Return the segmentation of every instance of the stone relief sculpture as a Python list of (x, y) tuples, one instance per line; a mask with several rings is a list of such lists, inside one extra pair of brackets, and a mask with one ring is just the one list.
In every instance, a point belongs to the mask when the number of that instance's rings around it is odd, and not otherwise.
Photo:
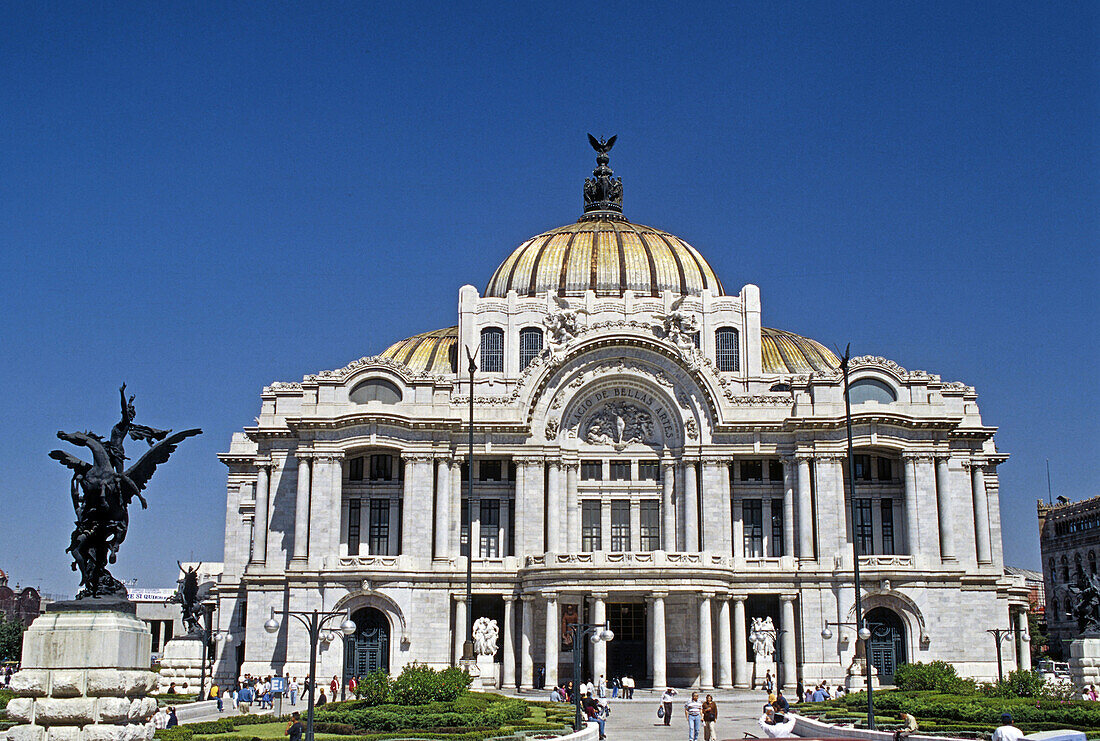
[(473, 636), (475, 653), (480, 656), (493, 656), (497, 652), (498, 644), (499, 629), (496, 621), (485, 617), (480, 617), (473, 623)]
[(694, 349), (695, 343), (694, 336), (699, 330), (699, 323), (695, 316), (682, 309), (687, 296), (678, 297), (671, 305), (668, 313), (657, 317), (662, 319), (661, 332), (664, 338), (682, 350)]
[(582, 439), (593, 445), (605, 444), (611, 445), (619, 451), (634, 442), (645, 443), (653, 441), (654, 422), (650, 412), (636, 405), (619, 401), (613, 401), (592, 414), (586, 422), (581, 434)]
[[(120, 390), (122, 401), (122, 419), (113, 427), (109, 441), (92, 432), (56, 433), (59, 439), (89, 449), (93, 457), (92, 464), (61, 450), (53, 450), (48, 455), (74, 471), (70, 491), (76, 519), (68, 551), (74, 559), (72, 569), (81, 573), (81, 588), (75, 599), (108, 597), (126, 600), (126, 587), (111, 575), (107, 568), (108, 562), (113, 563), (128, 530), (128, 507), (136, 495), (144, 510), (148, 505), (142, 494), (158, 465), (166, 462), (182, 440), (202, 433), (201, 429), (189, 429), (172, 435), (170, 430), (159, 430), (134, 424), (133, 395), (127, 400), (124, 383)], [(124, 441), (127, 436), (134, 440), (144, 440), (152, 447), (135, 463), (125, 470)]]
[(755, 636), (753, 646), (756, 662), (772, 662), (775, 648), (776, 629), (771, 617), (767, 616), (763, 618), (753, 618), (750, 634)]
[(551, 293), (552, 298), (558, 309), (545, 316), (544, 325), (547, 330), (547, 344), (552, 353), (556, 353), (574, 337), (580, 330), (579, 314), (588, 313), (583, 309), (573, 309), (567, 300)]

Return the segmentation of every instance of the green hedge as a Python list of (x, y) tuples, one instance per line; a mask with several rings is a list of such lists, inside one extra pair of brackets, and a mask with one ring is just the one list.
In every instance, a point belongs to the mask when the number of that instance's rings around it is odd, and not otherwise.
[(439, 671), (415, 662), (406, 666), (396, 678), (392, 679), (383, 671), (377, 670), (357, 680), (356, 694), (357, 700), (371, 706), (388, 704), (411, 705), (421, 705), (433, 702), (454, 701), (466, 693), (473, 679), (465, 670), (452, 667)]

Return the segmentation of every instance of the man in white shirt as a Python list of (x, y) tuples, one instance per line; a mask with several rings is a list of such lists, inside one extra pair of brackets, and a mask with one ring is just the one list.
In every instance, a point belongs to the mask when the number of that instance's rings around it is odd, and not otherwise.
[(1002, 725), (995, 730), (992, 736), (992, 741), (1018, 741), (1023, 738), (1024, 734), (1020, 729), (1012, 725), (1012, 716), (1008, 713), (1004, 713), (1001, 717)]
[(702, 733), (702, 702), (700, 701), (698, 692), (693, 692), (689, 701), (685, 703), (684, 708), (688, 726), (688, 741), (701, 741)]

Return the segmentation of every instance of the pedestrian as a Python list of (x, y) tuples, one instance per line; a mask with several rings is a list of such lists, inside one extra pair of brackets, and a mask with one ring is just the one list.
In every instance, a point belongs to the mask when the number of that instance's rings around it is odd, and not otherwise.
[(1010, 713), (1004, 713), (1001, 717), (1002, 725), (995, 730), (992, 735), (991, 741), (1018, 741), (1024, 736), (1023, 732), (1012, 724), (1012, 717)]
[(354, 675), (348, 682), (348, 692), (351, 697), (355, 697), (358, 684), (357, 679)]
[(600, 699), (606, 697), (607, 691), (607, 683), (603, 675), (601, 674), (598, 681), (597, 686), (597, 694)]
[(337, 676), (334, 675), (330, 683), (329, 687), (331, 695), (334, 701), (340, 688), (340, 683)]
[(894, 736), (894, 741), (902, 741), (918, 730), (918, 726), (916, 718), (912, 715), (908, 713), (902, 713), (901, 718), (905, 723), (904, 727), (895, 731)]
[(699, 701), (699, 696), (698, 692), (693, 692), (689, 701), (684, 704), (685, 717), (687, 721), (688, 737), (688, 741), (700, 741), (702, 729), (702, 702)]
[(634, 700), (634, 677), (626, 674), (626, 679), (629, 683), (626, 688), (626, 699), (630, 700)]
[(664, 721), (664, 726), (670, 726), (673, 700), (677, 693), (675, 689), (668, 687), (661, 696), (661, 708), (663, 712), (662, 716)]
[(295, 707), (299, 695), (300, 687), (296, 677), (291, 677), (288, 687), (289, 687), (289, 692), (291, 705)]
[(326, 697), (324, 688), (321, 688), (317, 700), (315, 704), (319, 707), (324, 705), (328, 702), (328, 698)]
[(704, 735), (705, 741), (718, 741), (716, 725), (718, 717), (718, 706), (709, 693), (702, 705), (702, 716)]
[(774, 681), (771, 675), (770, 670), (768, 670), (765, 677), (764, 681), (764, 685), (763, 689), (770, 694), (774, 691)]
[(828, 694), (822, 685), (816, 687), (811, 696), (811, 702), (822, 702), (828, 699)]
[(179, 722), (178, 718), (176, 714), (176, 710), (174, 706), (170, 706), (168, 709), (168, 714), (167, 721), (165, 727), (168, 728), (172, 728), (178, 726)]
[(283, 734), (289, 736), (289, 741), (301, 741), (303, 733), (303, 727), (301, 722), (299, 713), (295, 710), (291, 715), (291, 719)]
[(168, 719), (168, 715), (164, 708), (158, 708), (152, 719), (156, 730), (160, 730), (167, 727)]
[(167, 694), (172, 695), (177, 694), (176, 686), (176, 682), (171, 682), (168, 689)]
[(600, 705), (595, 701), (590, 692), (582, 702), (582, 707), (589, 721), (597, 723), (599, 730), (599, 739), (606, 739), (606, 735), (605, 730), (606, 720), (601, 711)]
[(789, 712), (790, 708), (789, 702), (783, 694), (782, 689), (777, 690), (776, 698), (773, 704), (774, 707), (777, 712), (785, 714)]
[(620, 686), (620, 678), (612, 678), (610, 683), (611, 689), (611, 696), (613, 699), (618, 698), (619, 694)]
[(215, 683), (212, 683), (210, 688), (209, 699), (216, 700), (217, 702), (217, 708), (220, 713), (224, 710), (219, 686)]

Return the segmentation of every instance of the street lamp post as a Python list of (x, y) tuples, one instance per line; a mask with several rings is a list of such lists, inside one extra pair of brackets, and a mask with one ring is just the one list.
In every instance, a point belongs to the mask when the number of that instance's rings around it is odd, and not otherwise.
[[(212, 603), (204, 603), (199, 607), (202, 611), (203, 621), (201, 633), (202, 647), (202, 658), (201, 662), (199, 692), (196, 700), (201, 701), (209, 697), (205, 687), (207, 664), (213, 662), (213, 657), (209, 655), (210, 640), (221, 641), (228, 638), (228, 633), (214, 631), (212, 625), (212, 616), (217, 607)], [(214, 672), (211, 668), (211, 679)]]
[[(849, 506), (854, 518), (856, 506), (855, 491), (855, 477), (849, 379), (850, 345), (847, 345), (841, 363), (843, 373), (847, 440), (847, 454)], [(859, 639), (863, 641), (865, 677), (866, 683), (868, 729), (875, 730), (874, 716), (872, 670), (870, 659), (869, 644), (870, 633), (864, 624), (858, 632)], [(856, 623), (864, 623), (859, 566), (860, 549), (858, 533), (853, 532), (853, 573), (854, 579)]]
[[(339, 626), (339, 631), (348, 637), (356, 631), (356, 626), (346, 612), (306, 611), (292, 611), (288, 610), (283, 613), (296, 618), (308, 631), (310, 643), (310, 654), (308, 683), (307, 717), (305, 741), (313, 741), (314, 694), (316, 687), (316, 658), (318, 641), (329, 643), (336, 638), (335, 633), (329, 629), (322, 637), (322, 632), (331, 620), (340, 617), (346, 618)], [(271, 616), (264, 624), (264, 629), (269, 633), (276, 633), (280, 628), (280, 622), (276, 620), (274, 608), (271, 608)]]
[(476, 357), (478, 351), (471, 351), (469, 346), (465, 347), (469, 363), (468, 368), (470, 389), (469, 394), (469, 423), (467, 469), (467, 548), (466, 571), (466, 622), (462, 661), (468, 665), (476, 660), (473, 639), (472, 566), (475, 545), (473, 541), (474, 504), (473, 463), (474, 435), (474, 375), (477, 370)]
[(581, 672), (582, 654), (580, 647), (584, 639), (590, 636), (593, 643), (608, 642), (614, 639), (614, 634), (609, 627), (609, 623), (599, 624), (575, 623), (568, 626), (572, 639), (574, 695), (575, 715), (574, 730), (579, 732), (585, 726), (581, 708), (581, 700), (579, 688)]
[[(1002, 649), (1002, 643), (1010, 636), (1018, 632), (1016, 628), (1000, 629), (1002, 628), (995, 628), (993, 629), (987, 629), (986, 632), (992, 635), (995, 641), (998, 673), (998, 682), (1003, 682)], [(1030, 641), (1030, 637), (1025, 631), (1022, 635), (1020, 640), (1026, 643)]]

